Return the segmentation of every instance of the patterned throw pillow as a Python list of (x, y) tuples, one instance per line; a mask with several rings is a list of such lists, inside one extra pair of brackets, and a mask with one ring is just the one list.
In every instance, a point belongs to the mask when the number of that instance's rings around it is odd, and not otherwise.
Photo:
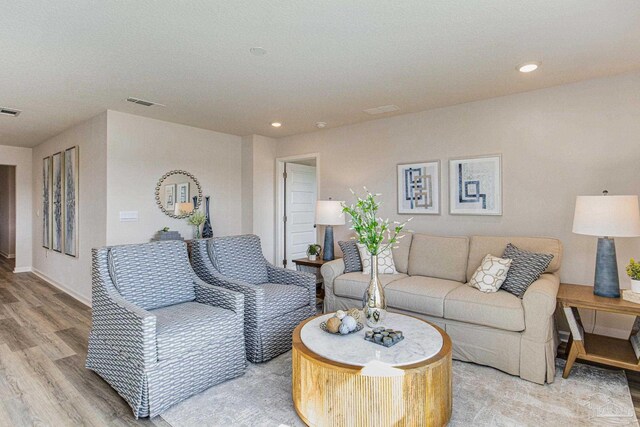
[(351, 240), (347, 241), (341, 241), (337, 243), (341, 249), (343, 253), (343, 259), (345, 266), (344, 273), (355, 272), (359, 272), (363, 270), (362, 265), (358, 248), (356, 240)]
[[(378, 274), (395, 274), (397, 273), (394, 262), (392, 252), (390, 247), (378, 255)], [(370, 274), (371, 270), (371, 256), (369, 252), (363, 244), (357, 243), (358, 248), (362, 264), (362, 268), (363, 274)]]
[(469, 281), (469, 285), (483, 292), (497, 292), (500, 288), (507, 276), (512, 260), (497, 257), (487, 254), (484, 258), (481, 264)]
[(538, 279), (548, 266), (553, 258), (553, 255), (549, 254), (534, 253), (522, 250), (510, 243), (506, 247), (503, 257), (513, 260), (506, 278), (501, 288), (502, 289), (522, 298), (527, 289), (532, 283)]

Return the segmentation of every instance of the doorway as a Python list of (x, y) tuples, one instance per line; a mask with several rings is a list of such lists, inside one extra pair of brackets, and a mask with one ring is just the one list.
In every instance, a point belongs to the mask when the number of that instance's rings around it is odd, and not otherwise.
[(0, 266), (4, 267), (13, 272), (15, 265), (16, 241), (16, 166), (0, 165)]
[(302, 156), (278, 159), (278, 173), (279, 181), (276, 204), (278, 210), (276, 231), (277, 235), (276, 241), (278, 254), (277, 261), (279, 265), (286, 268), (295, 269), (293, 260), (306, 257), (306, 252), (309, 245), (317, 242), (317, 234), (315, 226), (315, 210), (318, 192), (318, 186), (319, 168), (317, 154), (310, 154)]

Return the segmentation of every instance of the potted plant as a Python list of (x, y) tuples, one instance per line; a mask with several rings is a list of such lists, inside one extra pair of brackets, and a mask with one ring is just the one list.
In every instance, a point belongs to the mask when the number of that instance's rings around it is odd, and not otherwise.
[(626, 268), (627, 275), (631, 278), (631, 288), (632, 292), (636, 293), (640, 293), (640, 262), (636, 262), (632, 257), (629, 263)]
[(311, 261), (315, 261), (318, 255), (319, 256), (321, 252), (321, 246), (318, 244), (311, 244), (308, 246), (307, 253), (306, 251), (309, 260)]
[(206, 218), (205, 214), (199, 211), (194, 211), (187, 219), (188, 223), (194, 227), (194, 239), (201, 239), (201, 232), (200, 228), (204, 222), (205, 222)]
[(365, 188), (366, 194), (364, 198), (360, 198), (352, 191), (357, 200), (352, 206), (343, 205), (343, 212), (349, 214), (352, 228), (357, 235), (357, 241), (366, 247), (371, 257), (371, 270), (369, 284), (363, 297), (363, 310), (367, 325), (373, 328), (381, 325), (386, 314), (387, 307), (383, 288), (378, 276), (378, 255), (395, 244), (404, 236), (399, 235), (406, 225), (406, 223), (395, 222), (391, 225), (388, 219), (378, 218), (377, 213), (381, 203), (375, 199), (381, 194), (372, 194)]

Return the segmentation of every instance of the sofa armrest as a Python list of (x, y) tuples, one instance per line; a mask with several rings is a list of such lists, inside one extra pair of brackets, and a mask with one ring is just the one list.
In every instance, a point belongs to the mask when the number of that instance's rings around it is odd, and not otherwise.
[(234, 312), (240, 319), (241, 325), (244, 321), (244, 296), (242, 293), (230, 290), (222, 287), (211, 285), (196, 277), (194, 280), (194, 288), (196, 296), (196, 302), (226, 309)]
[(309, 295), (310, 306), (315, 308), (316, 298), (316, 278), (313, 274), (309, 273), (286, 269), (273, 266), (269, 264), (267, 265), (268, 273), (268, 279), (270, 283), (282, 284), (300, 286), (305, 288)]
[(550, 327), (553, 323), (553, 317), (557, 304), (556, 299), (559, 287), (559, 278), (557, 274), (551, 274), (547, 273), (541, 275), (539, 279), (529, 286), (523, 297), (523, 305), (525, 317), (525, 326), (524, 337), (537, 341), (544, 342), (550, 339), (553, 332)]
[(345, 267), (343, 259), (337, 259), (324, 264), (323, 264), (321, 268), (321, 273), (323, 277), (325, 291), (325, 295), (328, 294), (332, 296), (334, 295), (333, 288), (334, 281), (336, 278), (344, 273), (344, 269)]

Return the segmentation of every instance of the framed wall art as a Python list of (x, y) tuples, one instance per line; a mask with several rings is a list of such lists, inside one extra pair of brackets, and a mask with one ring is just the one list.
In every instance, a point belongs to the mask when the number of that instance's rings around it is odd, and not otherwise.
[(51, 249), (57, 252), (62, 252), (63, 236), (63, 188), (62, 169), (63, 165), (62, 152), (57, 152), (52, 157), (52, 236)]
[(440, 214), (440, 160), (417, 163), (397, 164), (397, 178), (398, 214)]
[(449, 202), (451, 214), (474, 215), (502, 215), (502, 188), (501, 155), (482, 156), (456, 159), (449, 160)]
[(79, 154), (78, 147), (72, 147), (64, 151), (64, 181), (63, 185), (64, 191), (64, 253), (70, 256), (77, 257), (78, 253), (78, 206), (79, 182), (78, 172)]
[(52, 161), (51, 156), (48, 156), (43, 159), (42, 170), (42, 246), (50, 250), (52, 237), (51, 228), (51, 181), (52, 176), (51, 171), (51, 163)]

